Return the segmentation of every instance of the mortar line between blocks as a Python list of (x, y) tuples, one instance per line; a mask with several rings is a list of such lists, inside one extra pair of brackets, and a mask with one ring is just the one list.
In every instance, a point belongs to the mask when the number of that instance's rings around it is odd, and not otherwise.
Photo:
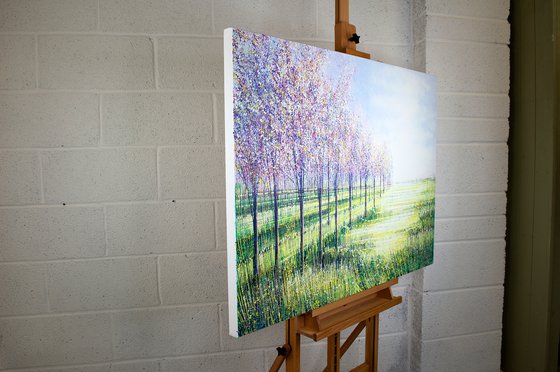
[(20, 314), (4, 315), (0, 316), (0, 319), (30, 319), (51, 318), (73, 316), (78, 316), (102, 314), (108, 314), (108, 315), (121, 313), (143, 311), (166, 310), (193, 308), (210, 307), (218, 305), (221, 302), (211, 302), (207, 303), (184, 304), (174, 305), (157, 305), (140, 307), (124, 308), (101, 309), (91, 310), (61, 311), (36, 314)]
[(406, 331), (393, 332), (381, 333), (379, 334), (379, 338), (385, 338), (390, 337), (399, 336), (403, 335), (408, 334), (408, 330)]
[(440, 120), (452, 120), (459, 121), (480, 122), (487, 122), (487, 125), (490, 126), (495, 125), (491, 123), (497, 122), (504, 123), (508, 122), (508, 118), (483, 117), (479, 117), (451, 116), (438, 116), (439, 121)]
[(165, 149), (211, 149), (220, 150), (224, 147), (220, 144), (215, 144), (211, 143), (206, 145), (167, 145), (163, 146), (157, 145), (131, 145), (127, 146), (123, 145), (117, 146), (94, 146), (72, 147), (29, 147), (7, 148), (0, 148), (0, 152), (32, 152), (36, 151), (51, 152), (66, 152), (90, 150), (102, 151), (105, 150), (123, 150), (136, 149), (157, 150), (158, 148)]
[(315, 36), (318, 36), (319, 34), (319, 0), (315, 0)]
[(46, 294), (46, 298), (47, 312), (50, 313), (51, 313), (50, 295), (49, 291), (49, 287), (50, 269), (49, 264), (47, 264), (45, 265), (46, 269), (45, 288)]
[(35, 52), (35, 88), (39, 90), (39, 57), (38, 34), (34, 34)]
[[(110, 206), (128, 205), (151, 204), (158, 204), (170, 202), (174, 200), (179, 203), (195, 203), (221, 201), (225, 200), (225, 197), (217, 197), (213, 198), (197, 198), (185, 199), (181, 198), (157, 200), (153, 199), (120, 201), (111, 201), (107, 200), (88, 202), (66, 202), (66, 208), (75, 207), (91, 207), (100, 206), (104, 204)], [(23, 204), (5, 205), (1, 205), (0, 209), (15, 209), (19, 208), (23, 209), (28, 208), (37, 208), (60, 207), (62, 206), (58, 203), (51, 204)]]
[(406, 324), (408, 333), (407, 334), (407, 367), (406, 371), (409, 372), (411, 368), (412, 358), (411, 354), (412, 346), (412, 340), (414, 331), (413, 330), (413, 309), (414, 305), (410, 295), (410, 287), (413, 285), (408, 285), (406, 289), (407, 300), (408, 302), (407, 311), (407, 315)]
[(211, 0), (210, 2), (211, 12), (211, 32), (214, 36), (216, 34), (215, 23), (215, 3), (214, 5), (215, 0)]
[(223, 320), (222, 313), (221, 308), (222, 310), (222, 304), (218, 304), (218, 326), (219, 342), (220, 350), (223, 351), (224, 351), (224, 345), (222, 333), (223, 325)]
[[(417, 46), (426, 41), (425, 34), (424, 36), (422, 39), (416, 40), (414, 43), (413, 41), (413, 46)], [(427, 71), (423, 71), (421, 72), (425, 72)]]
[[(187, 354), (179, 355), (164, 355), (145, 358), (134, 358), (130, 359), (124, 358), (115, 358), (115, 354), (113, 354), (113, 358), (109, 360), (91, 363), (56, 365), (50, 365), (46, 367), (49, 371), (62, 368), (99, 367), (103, 367), (109, 365), (117, 365), (140, 362), (160, 362), (165, 360), (189, 359), (203, 357), (209, 357), (241, 354), (245, 352), (264, 352), (274, 350), (274, 346), (250, 349), (242, 349), (220, 352), (220, 351), (208, 353)], [(29, 371), (30, 368), (34, 368), (36, 371), (35, 367), (18, 367), (14, 368), (10, 368), (9, 371)]]
[(106, 205), (103, 205), (103, 209), (104, 227), (105, 249), (105, 257), (109, 257), (109, 248), (108, 233), (107, 214), (107, 209)]
[[(97, 94), (101, 93), (106, 94), (128, 94), (151, 93), (155, 93), (153, 88), (151, 89), (132, 89), (128, 90), (118, 89), (81, 89), (59, 88), (52, 89), (40, 88), (34, 88), (32, 89), (0, 89), (0, 94), (28, 94), (51, 93), (84, 93)], [(157, 93), (188, 93), (197, 94), (204, 93), (209, 94), (213, 93), (218, 94), (223, 94), (223, 90), (211, 89), (182, 89), (160, 88)]]
[(498, 47), (498, 46), (507, 48), (510, 42), (498, 42), (482, 41), (460, 40), (449, 39), (437, 38), (426, 38), (426, 42), (447, 43), (466, 45), (471, 45), (493, 47)]
[(97, 10), (96, 29), (99, 33), (100, 31), (100, 1), (102, 0), (97, 0)]
[(154, 85), (156, 90), (159, 90), (160, 86), (159, 77), (159, 72), (158, 53), (159, 55), (158, 48), (158, 41), (156, 37), (155, 36), (151, 36), (149, 37), (152, 42), (153, 46), (153, 59), (154, 81)]
[(98, 145), (101, 147), (104, 142), (103, 133), (103, 94), (100, 93), (98, 97), (98, 110), (99, 130), (99, 136)]
[(414, 51), (415, 45), (414, 41), (415, 37), (414, 27), (413, 6), (413, 1), (410, 1), (409, 6), (409, 33), (410, 37), (409, 46), (409, 54), (411, 57), (413, 66), (416, 66), (417, 64), (416, 58), (414, 56)]
[(436, 217), (435, 220), (438, 221), (457, 221), (462, 220), (460, 221), (469, 220), (476, 220), (490, 218), (495, 218), (504, 217), (506, 213), (501, 213), (503, 214), (493, 214), (478, 216), (479, 215), (469, 216), (460, 216), (440, 217)]
[(495, 238), (482, 238), (474, 239), (452, 240), (436, 242), (434, 243), (439, 246), (444, 245), (466, 244), (477, 243), (490, 243), (494, 242), (495, 243), (499, 242), (505, 244), (505, 237), (499, 237)]
[[(36, 34), (40, 36), (83, 36), (132, 37), (150, 37), (183, 38), (223, 40), (223, 33), (217, 33), (210, 35), (206, 34), (172, 33), (122, 32), (96, 30), (96, 31), (23, 31), (1, 31), (0, 35), (32, 35)], [(312, 37), (301, 38), (299, 33), (292, 35), (280, 35), (279, 37), (284, 39), (302, 43), (310, 42), (308, 43), (319, 42), (333, 44), (334, 38)], [(364, 41), (362, 45), (376, 46), (399, 47), (408, 47), (409, 43), (370, 41)]]
[(473, 287), (459, 288), (444, 289), (434, 290), (424, 290), (424, 293), (429, 294), (439, 294), (458, 293), (474, 291), (488, 289), (503, 289), (503, 285), (501, 284), (493, 284), (493, 285), (471, 286)]
[(455, 15), (442, 13), (432, 12), (427, 12), (426, 15), (429, 16), (441, 17), (459, 19), (469, 20), (484, 21), (489, 22), (504, 23), (509, 25), (507, 18), (505, 19), (489, 17), (464, 16), (460, 15)]
[(502, 190), (498, 191), (493, 191), (473, 192), (469, 192), (441, 193), (436, 193), (436, 197), (452, 197), (473, 196), (494, 196), (501, 195), (499, 196), (505, 195), (505, 190)]
[(110, 325), (111, 337), (111, 360), (110, 364), (114, 362), (116, 358), (116, 350), (115, 333), (115, 320), (113, 314), (109, 314)]
[[(508, 93), (502, 92), (479, 92), (473, 91), (475, 92), (463, 91), (438, 91), (437, 94), (439, 96), (460, 96), (483, 97), (491, 97), (506, 98), (510, 99)], [(439, 115), (438, 118), (440, 118)]]
[(487, 141), (442, 141), (437, 143), (437, 146), (465, 146), (472, 145), (476, 146), (485, 145), (506, 145), (508, 141), (504, 140), (489, 140)]
[(135, 254), (107, 256), (87, 257), (66, 258), (45, 260), (26, 260), (6, 261), (0, 262), (0, 267), (4, 265), (36, 264), (53, 263), (83, 262), (94, 261), (103, 261), (108, 259), (115, 260), (134, 259), (145, 258), (177, 256), (189, 256), (226, 254), (226, 250), (208, 250), (210, 251), (170, 252), (147, 254)]
[(44, 182), (43, 168), (42, 159), (42, 154), (39, 152), (37, 152), (39, 171), (40, 195), (41, 203), (42, 204), (46, 203), (45, 202)]
[(458, 240), (437, 240), (434, 244), (438, 246), (447, 245), (465, 244), (486, 243), (497, 243), (499, 242), (505, 244), (505, 237), (506, 239), (505, 232), (503, 235), (497, 236), (479, 237), (470, 239), (466, 238)]
[[(52, 151), (52, 152), (59, 151), (64, 151), (68, 152), (72, 151), (95, 150), (116, 150), (139, 149), (148, 149), (152, 150), (157, 148), (157, 145), (132, 145), (126, 146), (122, 145), (123, 146), (87, 146), (77, 147), (79, 146), (71, 147), (29, 147), (7, 148), (0, 148), (0, 151), (4, 152), (15, 151), (45, 151), (43, 152)], [(212, 144), (210, 145), (186, 145), (176, 146), (179, 147), (189, 148), (192, 147), (211, 147), (218, 148), (218, 146)]]
[(212, 96), (212, 101), (213, 119), (212, 123), (213, 125), (212, 131), (213, 141), (211, 141), (215, 144), (218, 144), (218, 112), (217, 101), (217, 97), (215, 93), (213, 93)]
[(156, 256), (156, 271), (157, 289), (159, 305), (163, 305), (162, 297), (161, 284), (161, 274), (160, 261), (160, 257), (158, 256)]
[(450, 336), (440, 337), (439, 338), (427, 339), (422, 340), (422, 342), (427, 342), (425, 343), (433, 342), (449, 340), (478, 336), (490, 335), (496, 333), (501, 334), (502, 328), (491, 330), (487, 331), (479, 332), (468, 333)]
[(218, 231), (219, 227), (218, 222), (218, 203), (217, 201), (213, 203), (214, 221), (214, 231), (215, 247), (214, 247), (216, 251), (219, 251), (218, 242)]
[(162, 200), (161, 181), (160, 152), (161, 148), (158, 146), (156, 149), (156, 182), (157, 200), (160, 201)]

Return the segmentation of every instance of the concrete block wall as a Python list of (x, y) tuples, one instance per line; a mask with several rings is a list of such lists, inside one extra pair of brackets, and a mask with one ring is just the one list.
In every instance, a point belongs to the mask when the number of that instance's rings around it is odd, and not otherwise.
[[(235, 26), (332, 49), (334, 9), (332, 0), (280, 1), (212, 0), (0, 0), (0, 370), (53, 371), (266, 371), (284, 337), (281, 324), (236, 340), (227, 333), (223, 132), (222, 28)], [(359, 48), (388, 63), (432, 72), (440, 78), (436, 263), (430, 269), (402, 278), (395, 292), (404, 297), (404, 304), (384, 314), (381, 323), (381, 371), (472, 369), (466, 366), (475, 356), (482, 370), (494, 368), (499, 361), (503, 267), (503, 248), (508, 126), (507, 2), (503, 0), (481, 1), (380, 1), (352, 0), (350, 17), (363, 37)], [(322, 370), (326, 345), (304, 342), (303, 370)], [(363, 339), (344, 357), (346, 369), (363, 359)]]
[(507, 162), (509, 67), (509, 2), (505, 0), (481, 1), (417, 0), (413, 6), (415, 10), (413, 24), (424, 33), (422, 53), (416, 55), (427, 72), (435, 74), (438, 78), (439, 90), (436, 221), (436, 241), (433, 265), (415, 275), (410, 289), (411, 325), (411, 371), (499, 371), (500, 363), (505, 247), (505, 219), (507, 180)]

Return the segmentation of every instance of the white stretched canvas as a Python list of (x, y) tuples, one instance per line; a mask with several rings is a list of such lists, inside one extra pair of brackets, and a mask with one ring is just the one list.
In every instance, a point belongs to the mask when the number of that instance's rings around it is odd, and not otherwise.
[(247, 334), (357, 293), (430, 264), (433, 259), (435, 193), (436, 109), (436, 82), (433, 76), (357, 57), (237, 29), (226, 29), (224, 33), (225, 69), (225, 113), (229, 318), (230, 335), (238, 337)]

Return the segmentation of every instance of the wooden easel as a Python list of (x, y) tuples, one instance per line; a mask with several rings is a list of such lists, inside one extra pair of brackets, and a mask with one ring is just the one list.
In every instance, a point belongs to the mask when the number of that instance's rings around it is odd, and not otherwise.
[[(340, 360), (365, 327), (366, 331), (365, 354), (365, 362), (350, 370), (355, 372), (362, 371), (377, 372), (378, 356), (379, 314), (384, 311), (403, 302), (401, 296), (394, 297), (390, 287), (398, 283), (398, 278), (327, 305), (286, 321), (286, 337), (285, 344), (277, 349), (278, 355), (270, 368), (271, 372), (277, 372), (286, 361), (286, 372), (300, 372), (300, 335), (304, 335), (316, 341), (327, 338), (327, 366), (323, 371), (332, 372), (340, 372)], [(359, 41), (355, 26), (349, 23), (349, 0), (335, 0), (335, 50), (344, 53), (369, 59), (371, 55), (356, 50), (356, 45)], [(340, 343), (340, 332), (356, 323), (355, 328), (341, 347)]]
[[(341, 358), (360, 334), (364, 328), (366, 329), (365, 362), (356, 367), (351, 371), (377, 371), (379, 323), (379, 314), (384, 311), (402, 302), (402, 296), (394, 297), (390, 287), (398, 283), (398, 279), (394, 279), (388, 282), (322, 307), (286, 321), (286, 340), (284, 345), (278, 348), (278, 355), (269, 371), (278, 371), (285, 360), (286, 364), (286, 372), (300, 372), (300, 335), (304, 335), (316, 341), (327, 338), (327, 366), (324, 371), (333, 372), (339, 372)], [(354, 324), (358, 324), (341, 347), (340, 343), (340, 332)]]

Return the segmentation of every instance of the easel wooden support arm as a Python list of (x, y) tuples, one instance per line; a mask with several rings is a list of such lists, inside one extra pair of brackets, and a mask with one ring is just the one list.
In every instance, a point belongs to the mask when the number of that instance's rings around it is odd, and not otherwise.
[(356, 27), (349, 23), (349, 0), (335, 0), (335, 51), (353, 55), (364, 58), (370, 59), (372, 55), (356, 50), (356, 44), (359, 43), (359, 37), (356, 32)]

